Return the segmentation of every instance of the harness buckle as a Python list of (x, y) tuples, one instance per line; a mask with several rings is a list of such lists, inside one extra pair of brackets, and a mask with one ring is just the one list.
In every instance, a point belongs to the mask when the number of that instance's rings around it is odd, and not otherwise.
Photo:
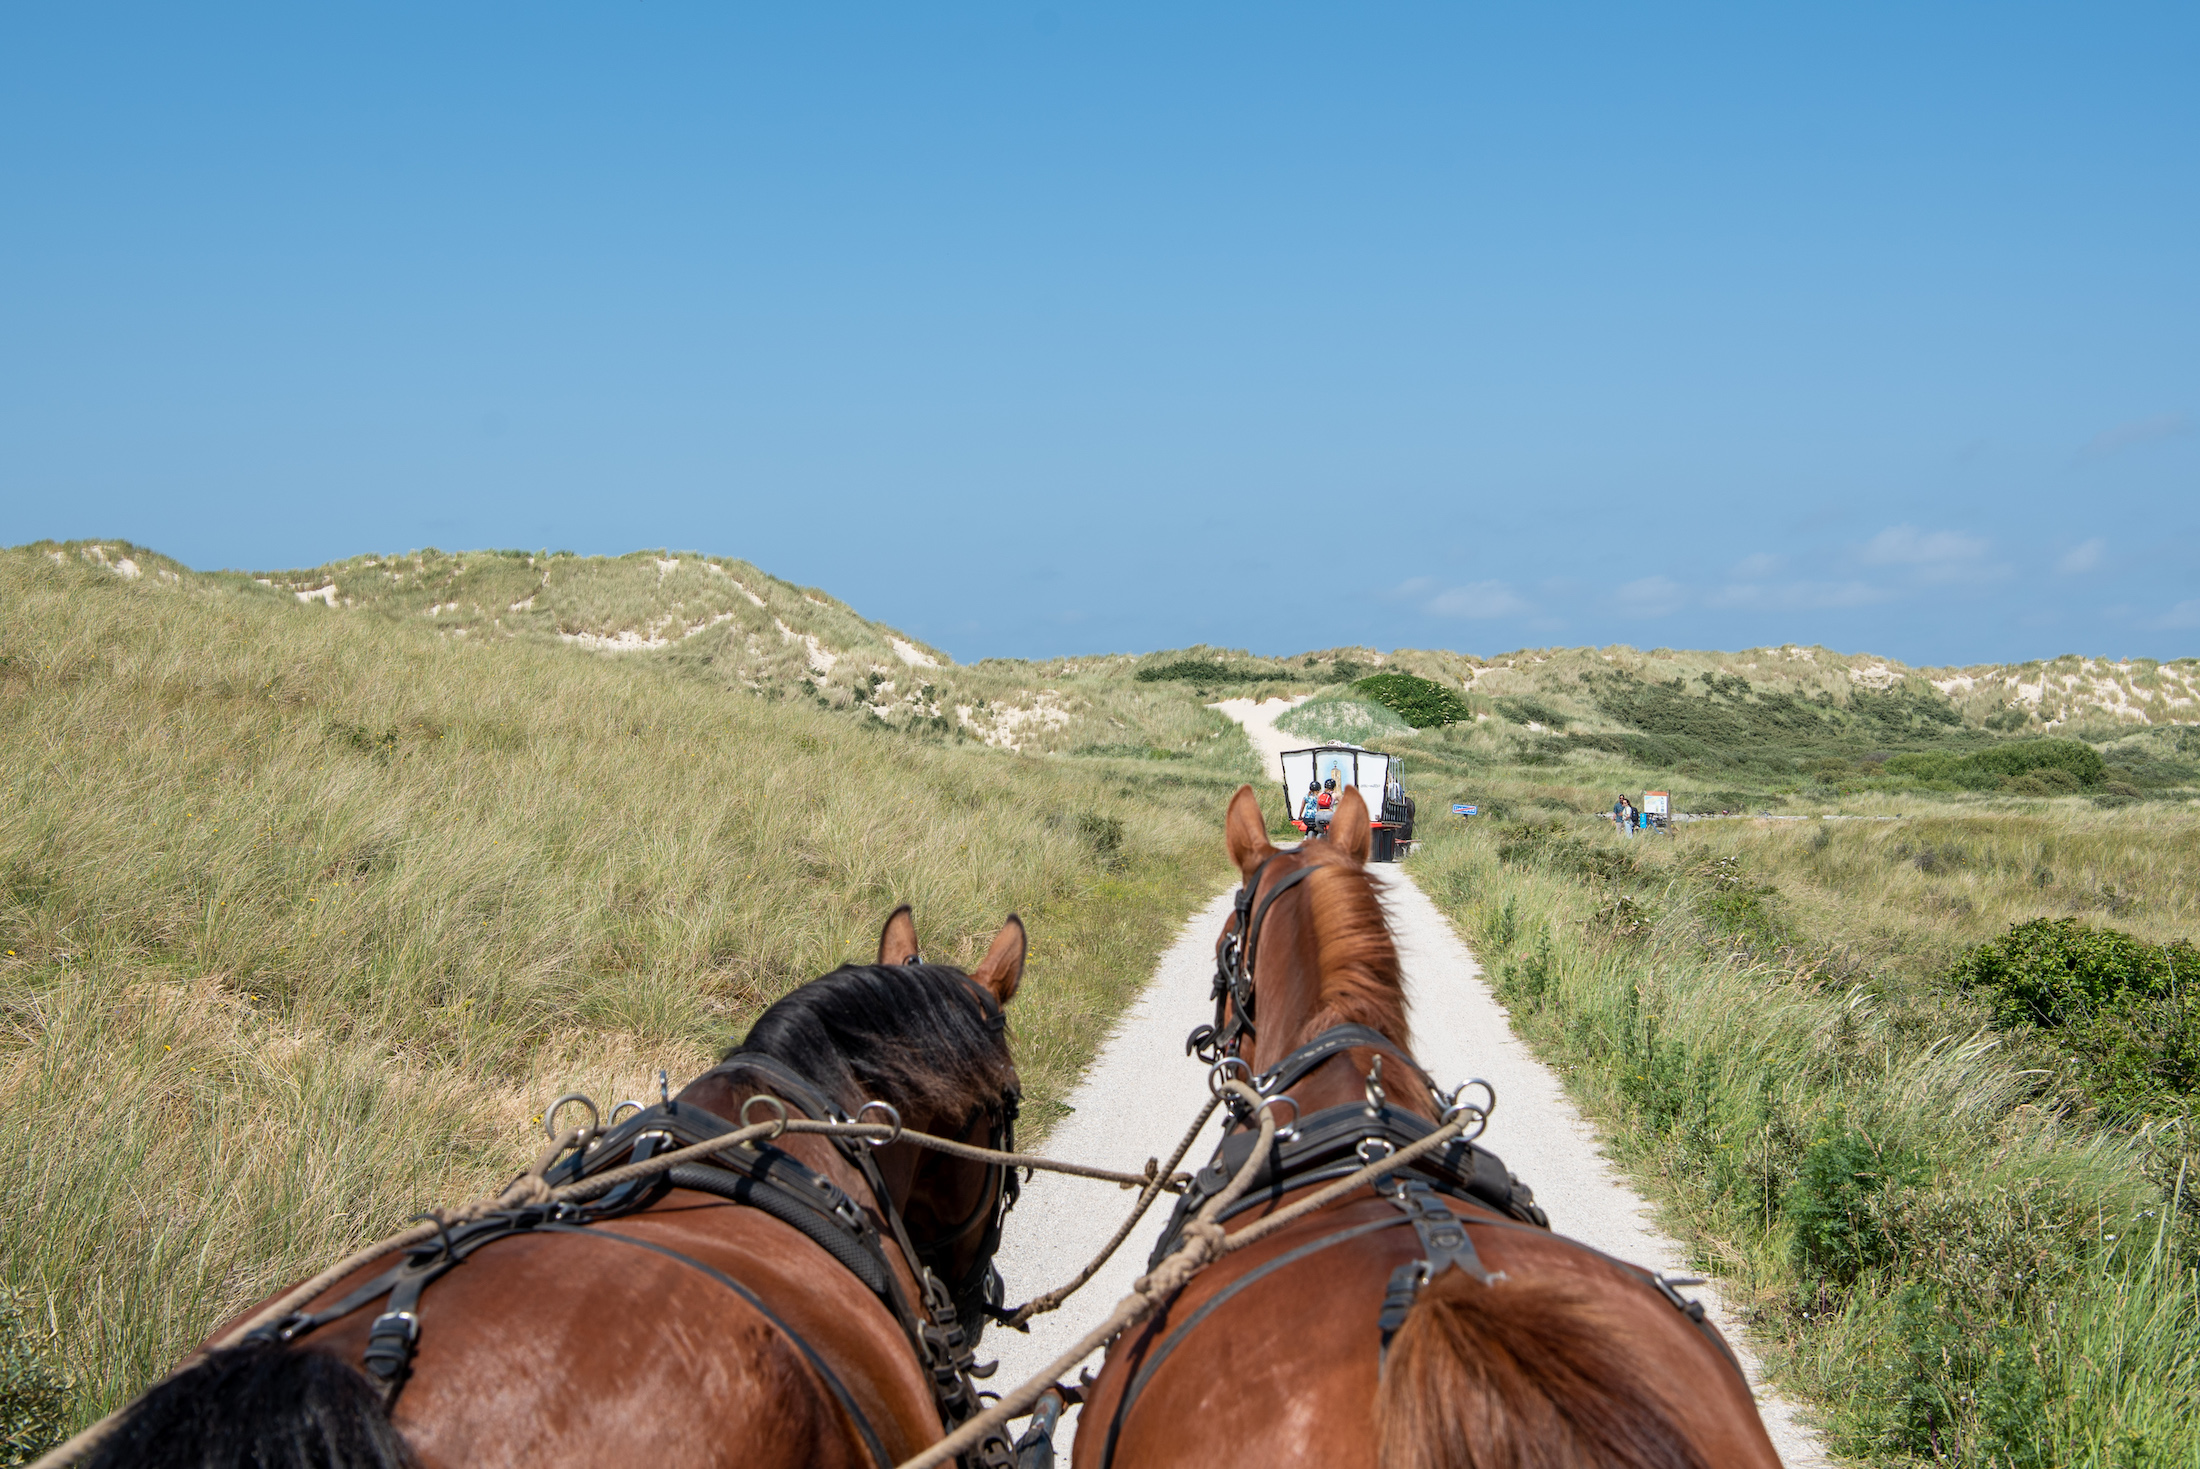
[(378, 1316), (370, 1326), (370, 1337), (394, 1333), (402, 1329), (404, 1341), (408, 1343), (417, 1341), (419, 1333), (419, 1321), (416, 1313), (409, 1310), (388, 1311)]

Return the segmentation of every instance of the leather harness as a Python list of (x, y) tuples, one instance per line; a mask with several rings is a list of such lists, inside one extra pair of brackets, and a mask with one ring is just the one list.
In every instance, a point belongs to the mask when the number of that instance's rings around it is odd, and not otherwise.
[[(1499, 1285), (1505, 1277), (1485, 1269), (1469, 1231), (1481, 1227), (1549, 1234), (1549, 1219), (1530, 1191), (1496, 1156), (1461, 1136), (1372, 1186), (1396, 1207), (1399, 1215), (1345, 1227), (1296, 1246), (1231, 1281), (1146, 1352), (1115, 1405), (1100, 1459), (1101, 1469), (1112, 1465), (1122, 1427), (1134, 1403), (1187, 1336), (1228, 1301), (1266, 1277), (1339, 1245), (1403, 1225), (1413, 1227), (1421, 1253), (1392, 1272), (1377, 1312), (1382, 1359), (1425, 1285), (1455, 1267), (1483, 1285)], [(1357, 1048), (1378, 1051), (1377, 1069), (1368, 1077), (1366, 1101), (1322, 1109), (1278, 1131), (1272, 1150), (1244, 1194), (1216, 1219), (1218, 1224), (1255, 1208), (1280, 1205), (1287, 1194), (1351, 1175), (1369, 1162), (1427, 1137), (1439, 1124), (1389, 1105), (1379, 1082), (1382, 1055), (1397, 1059), (1424, 1088), (1440, 1116), (1452, 1105), (1397, 1044), (1368, 1026), (1347, 1023), (1330, 1028), (1297, 1048), (1250, 1084), (1265, 1097), (1278, 1098), (1317, 1068)], [(1240, 1052), (1243, 1037), (1255, 1034), (1253, 968), (1261, 924), (1278, 896), (1316, 871), (1312, 864), (1287, 874), (1255, 901), (1263, 877), (1280, 852), (1257, 869), (1236, 894), (1233, 918), (1220, 946), (1213, 988), (1216, 1020), (1191, 1032), (1186, 1050), (1220, 1069)], [(1214, 1155), (1181, 1196), (1147, 1264), (1150, 1271), (1182, 1245), (1184, 1227), (1245, 1166), (1258, 1142), (1250, 1110), (1233, 1101), (1234, 1120)], [(1656, 1288), (1741, 1373), (1731, 1349), (1706, 1320), (1702, 1303), (1685, 1298), (1664, 1277), (1570, 1240), (1578, 1247)], [(1494, 1215), (1456, 1213), (1447, 1200), (1462, 1201)]]
[[(588, 1202), (512, 1208), (449, 1229), (408, 1251), (402, 1260), (322, 1311), (293, 1313), (250, 1334), (245, 1343), (293, 1342), (386, 1296), (386, 1307), (372, 1325), (362, 1361), (392, 1407), (407, 1378), (420, 1335), (420, 1297), (430, 1284), (490, 1244), (520, 1235), (569, 1234), (612, 1240), (674, 1259), (732, 1291), (797, 1348), (853, 1424), (877, 1469), (890, 1469), (894, 1461), (845, 1384), (818, 1352), (747, 1287), (715, 1267), (670, 1247), (602, 1226), (644, 1210), (675, 1188), (704, 1192), (765, 1213), (805, 1235), (853, 1276), (893, 1314), (925, 1369), (943, 1424), (949, 1431), (983, 1410), (975, 1380), (994, 1370), (973, 1360), (977, 1330), (963, 1327), (979, 1313), (958, 1310), (958, 1296), (980, 1308), (997, 1304), (998, 1278), (991, 1260), (1016, 1192), (1014, 1171), (996, 1164), (990, 1198), (930, 1253), (936, 1256), (984, 1221), (987, 1231), (972, 1271), (952, 1289), (941, 1281), (912, 1242), (866, 1144), (834, 1138), (834, 1146), (859, 1170), (893, 1241), (922, 1289), (921, 1309), (908, 1300), (871, 1214), (835, 1182), (768, 1144), (731, 1147), (709, 1163), (685, 1163), (651, 1179), (629, 1181)], [(735, 1125), (704, 1109), (669, 1100), (626, 1119), (585, 1151), (569, 1155), (544, 1175), (552, 1186), (578, 1182), (605, 1169), (735, 1131)], [(736, 1053), (718, 1068), (761, 1075), (772, 1094), (817, 1120), (847, 1120), (801, 1076), (768, 1055)], [(1009, 1469), (1015, 1452), (998, 1433), (963, 1457), (967, 1469)], [(995, 1115), (992, 1146), (1011, 1152), (1018, 1099), (1012, 1089)], [(986, 994), (989, 1025), (1001, 1022), (999, 1006)]]

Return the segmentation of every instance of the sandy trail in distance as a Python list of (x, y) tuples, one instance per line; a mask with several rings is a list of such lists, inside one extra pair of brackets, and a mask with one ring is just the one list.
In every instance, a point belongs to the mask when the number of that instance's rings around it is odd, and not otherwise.
[[(1556, 1077), (1513, 1035), (1474, 958), (1434, 904), (1394, 865), (1375, 866), (1406, 972), (1415, 1053), (1445, 1087), (1470, 1076), (1488, 1079), (1499, 1100), (1483, 1143), (1534, 1189), (1557, 1231), (1633, 1263), (1676, 1274), (1689, 1274), (1686, 1253), (1655, 1226), (1649, 1207), (1605, 1160), (1597, 1134), (1570, 1103)], [(1226, 891), (1191, 919), (1069, 1100), (1072, 1111), (1048, 1136), (1045, 1153), (1135, 1171), (1149, 1155), (1165, 1159), (1206, 1097), (1206, 1069), (1183, 1053), (1186, 1034), (1213, 1014), (1208, 998), (1214, 942), (1231, 907)], [(1069, 1279), (1105, 1244), (1134, 1196), (1087, 1180), (1040, 1173), (1031, 1181), (1010, 1221), (999, 1258), (1012, 1305)], [(1036, 1319), (1029, 1337), (992, 1327), (981, 1354), (1002, 1361), (991, 1387), (1002, 1391), (1034, 1373), (1107, 1315), (1143, 1268), (1172, 1202), (1165, 1195), (1102, 1273), (1055, 1313)], [(1831, 1465), (1818, 1439), (1789, 1403), (1764, 1387), (1745, 1338), (1713, 1284), (1692, 1288), (1748, 1367), (1762, 1413), (1784, 1463), (1794, 1469)], [(1295, 742), (1273, 730), (1273, 719), (1297, 701), (1236, 701), (1215, 706), (1246, 725), (1271, 780), (1281, 779), (1275, 755)], [(1219, 1128), (1212, 1121), (1183, 1166), (1197, 1168), (1211, 1153)], [(1076, 1423), (1073, 1410), (1058, 1441), (1064, 1464)]]

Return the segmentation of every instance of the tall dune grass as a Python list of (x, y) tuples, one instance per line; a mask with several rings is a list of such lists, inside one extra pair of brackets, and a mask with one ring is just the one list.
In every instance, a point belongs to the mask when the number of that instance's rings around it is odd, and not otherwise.
[(1410, 867), (1482, 955), (1517, 1027), (1549, 1058), (1702, 1263), (1730, 1281), (1778, 1375), (1822, 1413), (1834, 1448), (1854, 1460), (2026, 1465), (2191, 1463), (2200, 1458), (2200, 1315), (2185, 1117), (2114, 1126), (2084, 1108), (2051, 1045), (1989, 1029), (1987, 1008), (1941, 980), (1953, 954), (2023, 918), (2075, 910), (2152, 935), (2189, 934), (2200, 819), (2182, 810), (2069, 811), (1993, 818), (1956, 809), (1898, 823), (1716, 823), (1667, 839), (1621, 839), (1606, 826), (1499, 826), (1434, 831)]
[(1041, 758), (924, 742), (826, 710), (713, 687), (664, 666), (523, 641), (480, 647), (420, 621), (351, 617), (281, 598), (0, 552), (0, 960), (0, 1168), (11, 1182), (0, 1224), (0, 1276), (30, 1319), (55, 1323), (75, 1420), (97, 1415), (146, 1382), (228, 1313), (429, 1205), (478, 1195), (531, 1156), (542, 1101), (572, 1087), (606, 1100), (652, 1094), (658, 1067), (678, 1079), (704, 1066), (770, 1000), (846, 958), (866, 959), (888, 908), (912, 901), (929, 954), (968, 962), (1011, 909), (1030, 923), (1033, 959), (1011, 1017), (1037, 1132), (1190, 906), (1225, 877), (1213, 826), (1242, 754), (1169, 763)]

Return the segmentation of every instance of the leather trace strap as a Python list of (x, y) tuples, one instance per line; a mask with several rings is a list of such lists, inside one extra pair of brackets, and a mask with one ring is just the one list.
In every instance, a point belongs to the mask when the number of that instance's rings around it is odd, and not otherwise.
[(1234, 895), (1233, 918), (1221, 941), (1212, 989), (1216, 1017), (1211, 1025), (1196, 1027), (1187, 1040), (1187, 1051), (1211, 1064), (1222, 1055), (1237, 1055), (1244, 1037), (1255, 1034), (1253, 967), (1260, 934), (1268, 911), (1282, 894), (1311, 877), (1318, 868), (1308, 863), (1278, 880), (1263, 896), (1258, 890), (1270, 865), (1289, 853), (1278, 852), (1267, 859)]

